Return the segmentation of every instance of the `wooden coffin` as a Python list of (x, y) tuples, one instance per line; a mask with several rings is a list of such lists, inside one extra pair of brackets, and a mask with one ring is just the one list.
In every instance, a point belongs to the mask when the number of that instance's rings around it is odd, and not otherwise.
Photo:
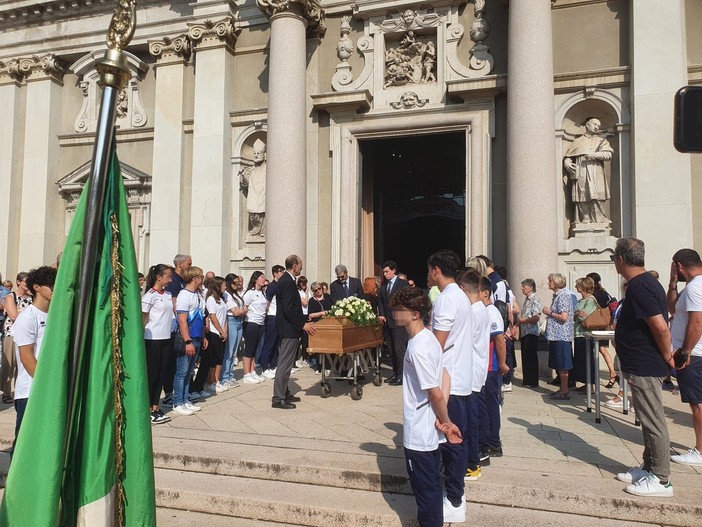
[(348, 317), (323, 318), (315, 324), (316, 333), (309, 336), (308, 353), (346, 353), (375, 347), (381, 344), (383, 340), (382, 327), (378, 325), (362, 326), (357, 326)]

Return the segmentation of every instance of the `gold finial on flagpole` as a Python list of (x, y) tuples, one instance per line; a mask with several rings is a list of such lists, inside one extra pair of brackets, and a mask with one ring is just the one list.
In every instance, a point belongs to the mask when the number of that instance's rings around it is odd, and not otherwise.
[(100, 61), (96, 67), (101, 76), (100, 82), (101, 86), (111, 86), (120, 90), (124, 89), (131, 76), (128, 67), (126, 57), (122, 52), (128, 45), (133, 37), (136, 25), (136, 0), (117, 0), (117, 6), (113, 14), (108, 31), (106, 41), (108, 49), (104, 59)]

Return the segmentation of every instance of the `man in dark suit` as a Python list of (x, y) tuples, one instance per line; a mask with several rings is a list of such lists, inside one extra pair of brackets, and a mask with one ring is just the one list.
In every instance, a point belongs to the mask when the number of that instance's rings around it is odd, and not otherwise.
[(379, 321), (384, 324), (386, 344), (388, 348), (392, 363), (393, 375), (385, 381), (392, 385), (402, 385), (403, 371), (403, 363), (408, 339), (406, 330), (402, 327), (396, 325), (392, 313), (392, 309), (390, 305), (390, 297), (396, 292), (401, 289), (409, 286), (408, 282), (402, 279), (397, 276), (397, 265), (393, 260), (389, 260), (383, 263), (383, 273), (385, 281), (380, 289), (379, 317)]
[(278, 288), (276, 294), (276, 324), (278, 335), (280, 340), (278, 361), (274, 381), (274, 388), (272, 400), (272, 408), (292, 409), (296, 407), (295, 402), (299, 402), (300, 398), (291, 394), (288, 387), (291, 370), (294, 364), (299, 341), (305, 331), (309, 336), (315, 333), (314, 324), (307, 321), (307, 317), (302, 312), (301, 298), (296, 283), (296, 279), (301, 273), (303, 265), (302, 259), (296, 255), (289, 255), (285, 261), (286, 272), (278, 279)]
[(347, 297), (354, 296), (360, 298), (364, 298), (363, 288), (359, 279), (348, 276), (348, 270), (346, 266), (342, 264), (335, 266), (335, 273), (338, 279), (330, 284), (330, 292), (333, 302)]

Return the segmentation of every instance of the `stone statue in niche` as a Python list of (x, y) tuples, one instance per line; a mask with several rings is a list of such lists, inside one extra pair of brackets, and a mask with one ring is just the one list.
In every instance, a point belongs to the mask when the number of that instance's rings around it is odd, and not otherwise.
[(417, 35), (411, 29), (401, 39), (398, 46), (388, 48), (385, 53), (386, 74), (384, 87), (397, 86), (403, 86), (409, 83), (423, 83), (436, 81), (436, 46), (432, 40)]
[(248, 215), (248, 233), (250, 238), (254, 238), (263, 239), (265, 232), (265, 205), (266, 183), (266, 144), (261, 139), (257, 139), (254, 143), (253, 148), (253, 166), (244, 167), (240, 169), (239, 173), (240, 179), (240, 187), (246, 198), (246, 208)]
[(574, 205), (573, 220), (573, 226), (575, 230), (594, 230), (607, 229), (611, 223), (605, 213), (606, 201), (610, 199), (610, 191), (604, 164), (613, 158), (613, 150), (607, 139), (607, 134), (600, 133), (600, 120), (595, 117), (588, 117), (585, 121), (585, 133), (574, 140), (566, 151), (563, 164), (566, 172), (565, 182), (571, 184), (571, 197)]

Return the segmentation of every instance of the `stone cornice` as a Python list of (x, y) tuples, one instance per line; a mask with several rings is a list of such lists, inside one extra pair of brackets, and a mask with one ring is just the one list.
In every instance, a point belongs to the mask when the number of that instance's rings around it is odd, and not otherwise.
[(0, 84), (7, 84), (8, 82), (19, 83), (23, 81), (30, 81), (48, 79), (61, 83), (66, 69), (66, 63), (53, 54), (48, 54), (40, 57), (36, 56), (12, 59), (4, 62), (0, 61)]
[(233, 50), (240, 30), (237, 26), (236, 21), (233, 17), (227, 17), (219, 21), (215, 22), (207, 20), (201, 23), (188, 23), (189, 30), (188, 35), (194, 50), (208, 48), (226, 46)]
[(326, 31), (325, 16), (325, 12), (319, 0), (257, 0), (257, 4), (260, 10), (269, 18), (277, 14), (289, 11), (294, 5), (298, 5), (301, 9), (303, 18), (307, 21), (307, 28), (309, 36), (323, 37)]
[(159, 40), (148, 40), (149, 53), (158, 59), (158, 64), (177, 63), (183, 63), (188, 61), (191, 55), (192, 49), (192, 45), (190, 40), (187, 35), (183, 34), (173, 38), (166, 36)]

